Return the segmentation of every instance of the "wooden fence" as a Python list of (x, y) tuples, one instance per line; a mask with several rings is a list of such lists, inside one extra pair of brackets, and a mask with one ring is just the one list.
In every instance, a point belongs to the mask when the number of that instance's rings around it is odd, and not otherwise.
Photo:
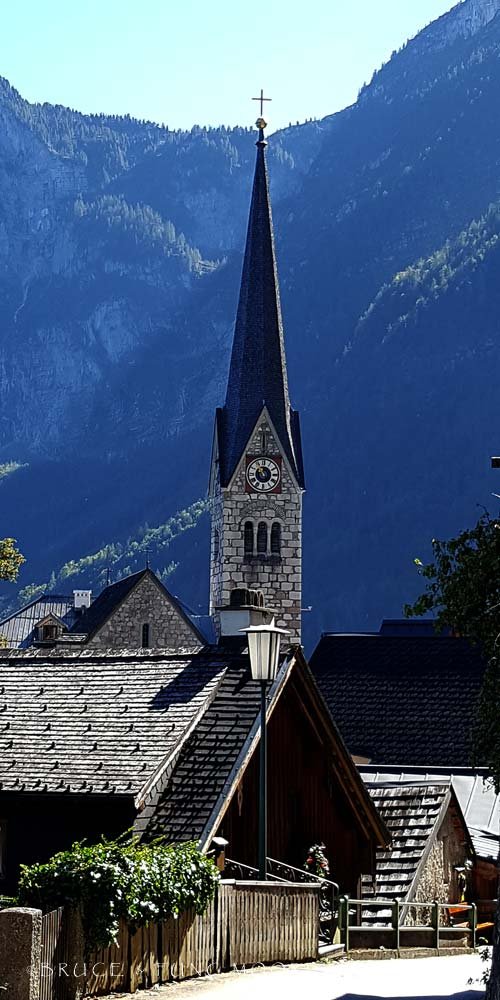
[(67, 959), (69, 940), (69, 927), (64, 908), (60, 908), (42, 916), (41, 946), (40, 991), (40, 1000), (63, 1000), (65, 983), (61, 975), (56, 972)]
[[(117, 944), (94, 955), (88, 964), (87, 995), (96, 996), (117, 991), (135, 992), (138, 988), (261, 963), (314, 960), (318, 957), (319, 893), (317, 886), (275, 883), (235, 882), (221, 882), (214, 900), (202, 916), (187, 912), (177, 920), (171, 919), (160, 924), (151, 924), (132, 934), (122, 922)], [(52, 1000), (46, 996), (40, 1000)]]

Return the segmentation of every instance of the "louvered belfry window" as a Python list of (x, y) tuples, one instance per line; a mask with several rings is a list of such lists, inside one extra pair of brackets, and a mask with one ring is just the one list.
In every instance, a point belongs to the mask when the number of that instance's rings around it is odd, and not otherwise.
[(244, 551), (246, 556), (251, 556), (254, 552), (254, 524), (250, 521), (246, 521), (244, 528)]
[(278, 522), (274, 522), (271, 529), (271, 554), (276, 555), (280, 555), (281, 551), (281, 526)]
[(257, 535), (257, 554), (266, 554), (268, 550), (268, 527), (265, 522), (261, 522), (258, 524)]

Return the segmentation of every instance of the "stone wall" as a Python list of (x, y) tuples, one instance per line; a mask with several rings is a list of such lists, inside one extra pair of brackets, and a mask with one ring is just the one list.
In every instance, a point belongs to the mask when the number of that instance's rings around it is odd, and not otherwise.
[(42, 911), (27, 908), (0, 909), (0, 996), (4, 996), (7, 1000), (38, 1000), (40, 985)]
[(149, 625), (149, 643), (147, 648), (192, 649), (200, 645), (201, 641), (195, 629), (183, 615), (151, 574), (143, 576), (121, 604), (89, 641), (89, 645), (105, 648), (139, 649), (142, 645), (142, 631), (144, 623)]
[[(262, 589), (266, 605), (277, 610), (277, 623), (290, 631), (290, 641), (300, 641), (301, 630), (302, 526), (302, 493), (291, 474), (278, 441), (274, 437), (264, 418), (259, 424), (239, 465), (229, 489), (221, 490), (219, 485), (215, 487), (212, 503), (211, 578), (211, 614), (219, 606), (228, 605), (231, 591), (237, 588)], [(263, 455), (262, 441), (263, 431), (266, 439), (266, 455), (282, 455), (281, 492), (266, 495), (246, 492), (246, 455)], [(279, 558), (269, 552), (264, 555), (254, 554), (252, 559), (245, 555), (244, 540), (244, 524), (250, 520), (256, 527), (261, 520), (267, 524), (269, 536), (272, 524), (277, 522), (281, 527), (281, 550)]]

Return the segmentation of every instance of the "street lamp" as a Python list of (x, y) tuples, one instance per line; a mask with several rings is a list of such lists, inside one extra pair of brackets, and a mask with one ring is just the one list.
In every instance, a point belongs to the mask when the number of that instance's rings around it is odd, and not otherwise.
[(274, 617), (270, 624), (253, 626), (240, 630), (247, 635), (252, 678), (261, 684), (261, 728), (260, 751), (259, 796), (259, 879), (265, 881), (267, 874), (267, 743), (266, 720), (266, 692), (267, 684), (275, 680), (278, 668), (281, 637), (290, 634), (285, 630), (276, 627)]

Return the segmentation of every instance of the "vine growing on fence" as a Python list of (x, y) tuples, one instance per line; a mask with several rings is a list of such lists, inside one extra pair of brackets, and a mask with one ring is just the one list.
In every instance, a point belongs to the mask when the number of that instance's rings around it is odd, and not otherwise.
[(70, 850), (58, 853), (47, 863), (21, 867), (19, 890), (19, 905), (38, 907), (47, 912), (62, 905), (80, 908), (87, 950), (106, 947), (117, 937), (120, 917), (124, 919), (135, 929), (151, 921), (159, 921), (191, 909), (202, 914), (214, 896), (219, 873), (212, 860), (201, 854), (194, 843), (189, 843), (166, 846), (160, 843), (141, 845), (137, 841), (103, 840), (97, 844), (75, 843)]

